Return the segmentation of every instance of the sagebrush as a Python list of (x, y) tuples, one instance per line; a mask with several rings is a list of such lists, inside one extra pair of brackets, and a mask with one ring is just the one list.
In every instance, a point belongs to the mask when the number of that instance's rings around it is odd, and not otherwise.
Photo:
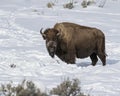
[(67, 80), (66, 80), (55, 88), (52, 89), (50, 93), (58, 96), (87, 96), (85, 95), (81, 92), (81, 89), (79, 85), (79, 80), (77, 79), (72, 80), (74, 81), (70, 81), (69, 79)]
[(87, 7), (87, 1), (85, 0), (83, 0), (81, 4), (82, 7), (85, 8)]
[(66, 8), (70, 9), (74, 8), (74, 7), (73, 3), (69, 2), (71, 3), (64, 4), (63, 7)]
[(38, 89), (32, 81), (28, 81), (24, 80), (22, 83), (17, 85), (18, 86), (13, 85), (13, 83), (5, 84), (7, 85), (3, 84), (5, 85), (2, 84), (0, 88), (0, 96), (87, 96), (85, 95), (81, 92), (81, 89), (79, 85), (79, 81), (78, 79), (70, 80), (68, 79), (66, 80), (59, 85), (55, 88), (54, 88), (47, 93), (45, 92), (41, 92), (39, 88)]
[(11, 83), (4, 85), (2, 84), (0, 88), (0, 96), (49, 96), (45, 93), (41, 92), (39, 88), (38, 89), (32, 81), (25, 81), (25, 79), (22, 83), (17, 85), (18, 86), (13, 86), (13, 84)]
[(48, 8), (53, 8), (54, 5), (56, 5), (52, 2), (48, 2), (47, 5)]

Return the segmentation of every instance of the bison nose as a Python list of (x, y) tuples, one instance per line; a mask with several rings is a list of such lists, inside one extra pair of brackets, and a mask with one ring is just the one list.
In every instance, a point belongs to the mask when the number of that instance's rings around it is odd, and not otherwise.
[(54, 57), (54, 53), (50, 53), (50, 55), (53, 59)]
[(54, 58), (55, 50), (54, 48), (50, 48), (49, 51), (49, 55), (53, 58)]

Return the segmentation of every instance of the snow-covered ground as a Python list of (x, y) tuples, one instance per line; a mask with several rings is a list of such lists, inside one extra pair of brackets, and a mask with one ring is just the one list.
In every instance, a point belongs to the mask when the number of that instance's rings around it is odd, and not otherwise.
[[(33, 81), (37, 83), (36, 85), (43, 88), (41, 90), (48, 90), (54, 87), (59, 84), (65, 79), (69, 77), (71, 79), (78, 78), (81, 83), (82, 91), (93, 96), (120, 96), (120, 31), (119, 33), (120, 27), (120, 0), (107, 0), (106, 4), (103, 9), (96, 6), (90, 6), (86, 8), (81, 8), (79, 1), (81, 0), (75, 0), (79, 2), (75, 4), (75, 8), (71, 10), (62, 8), (62, 4), (63, 4), (69, 0), (57, 0), (56, 4), (57, 5), (50, 9), (46, 7), (46, 3), (53, 0), (0, 0), (0, 83), (6, 83), (12, 81), (18, 83), (24, 79)], [(73, 22), (79, 24), (98, 28), (102, 30), (105, 34), (106, 38), (106, 51), (108, 55), (107, 60), (107, 65), (103, 67), (100, 60), (95, 67), (90, 65), (91, 62), (89, 58), (83, 59), (77, 59), (77, 64), (72, 65), (68, 65), (57, 58), (53, 59), (48, 55), (45, 45), (45, 41), (42, 38), (39, 32), (40, 28), (47, 28), (52, 27), (55, 23), (60, 22), (64, 21)], [(12, 64), (14, 66), (11, 68)]]

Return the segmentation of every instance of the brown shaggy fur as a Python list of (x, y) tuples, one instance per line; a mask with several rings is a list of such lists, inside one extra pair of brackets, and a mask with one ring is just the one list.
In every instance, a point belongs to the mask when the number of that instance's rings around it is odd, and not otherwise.
[[(46, 36), (46, 38), (51, 38), (55, 37), (58, 39), (54, 42), (57, 42), (57, 46), (55, 50), (55, 54), (63, 61), (65, 61), (67, 63), (75, 63), (75, 58), (85, 58), (89, 56), (91, 56), (90, 57), (92, 61), (92, 65), (96, 65), (96, 64), (98, 60), (97, 56), (99, 57), (103, 64), (104, 65), (106, 65), (106, 61), (105, 48), (105, 37), (102, 31), (98, 29), (89, 27), (83, 26), (77, 24), (66, 22), (61, 22), (63, 23), (59, 23), (55, 24), (53, 28), (49, 29), (46, 30), (43, 34), (47, 35)], [(48, 45), (47, 48), (49, 47)]]

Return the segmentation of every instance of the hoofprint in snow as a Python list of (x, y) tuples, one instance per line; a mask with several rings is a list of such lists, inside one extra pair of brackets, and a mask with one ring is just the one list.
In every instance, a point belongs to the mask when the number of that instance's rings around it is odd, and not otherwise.
[[(93, 96), (119, 96), (120, 94), (120, 55), (120, 38), (119, 40), (120, 34), (119, 32), (120, 28), (120, 6), (119, 8), (120, 1), (116, 0), (116, 1), (111, 0), (107, 1), (105, 8), (99, 8), (95, 6), (91, 6), (85, 9), (80, 8), (77, 4), (75, 8), (71, 10), (65, 9), (59, 6), (64, 3), (58, 0), (57, 5), (58, 5), (51, 9), (45, 7), (47, 0), (36, 1), (32, 0), (30, 2), (26, 3), (28, 1), (24, 0), (18, 1), (14, 0), (11, 2), (6, 0), (1, 2), (0, 11), (0, 82), (1, 84), (10, 82), (11, 81), (18, 83), (25, 79), (27, 80), (31, 80), (36, 83), (36, 85), (42, 89), (43, 91), (51, 89), (69, 77), (71, 79), (78, 78), (81, 83), (82, 91)], [(52, 27), (55, 23), (60, 22), (64, 21), (73, 22), (79, 24), (98, 28), (102, 30), (105, 34), (106, 38), (106, 53), (108, 54), (107, 61), (107, 65), (103, 67), (100, 59), (96, 66), (90, 66), (91, 62), (89, 58), (83, 59), (77, 59), (77, 63), (73, 65), (68, 65), (60, 60), (59, 58), (52, 59), (48, 54), (45, 46), (45, 42), (39, 33), (40, 28), (47, 28)]]

